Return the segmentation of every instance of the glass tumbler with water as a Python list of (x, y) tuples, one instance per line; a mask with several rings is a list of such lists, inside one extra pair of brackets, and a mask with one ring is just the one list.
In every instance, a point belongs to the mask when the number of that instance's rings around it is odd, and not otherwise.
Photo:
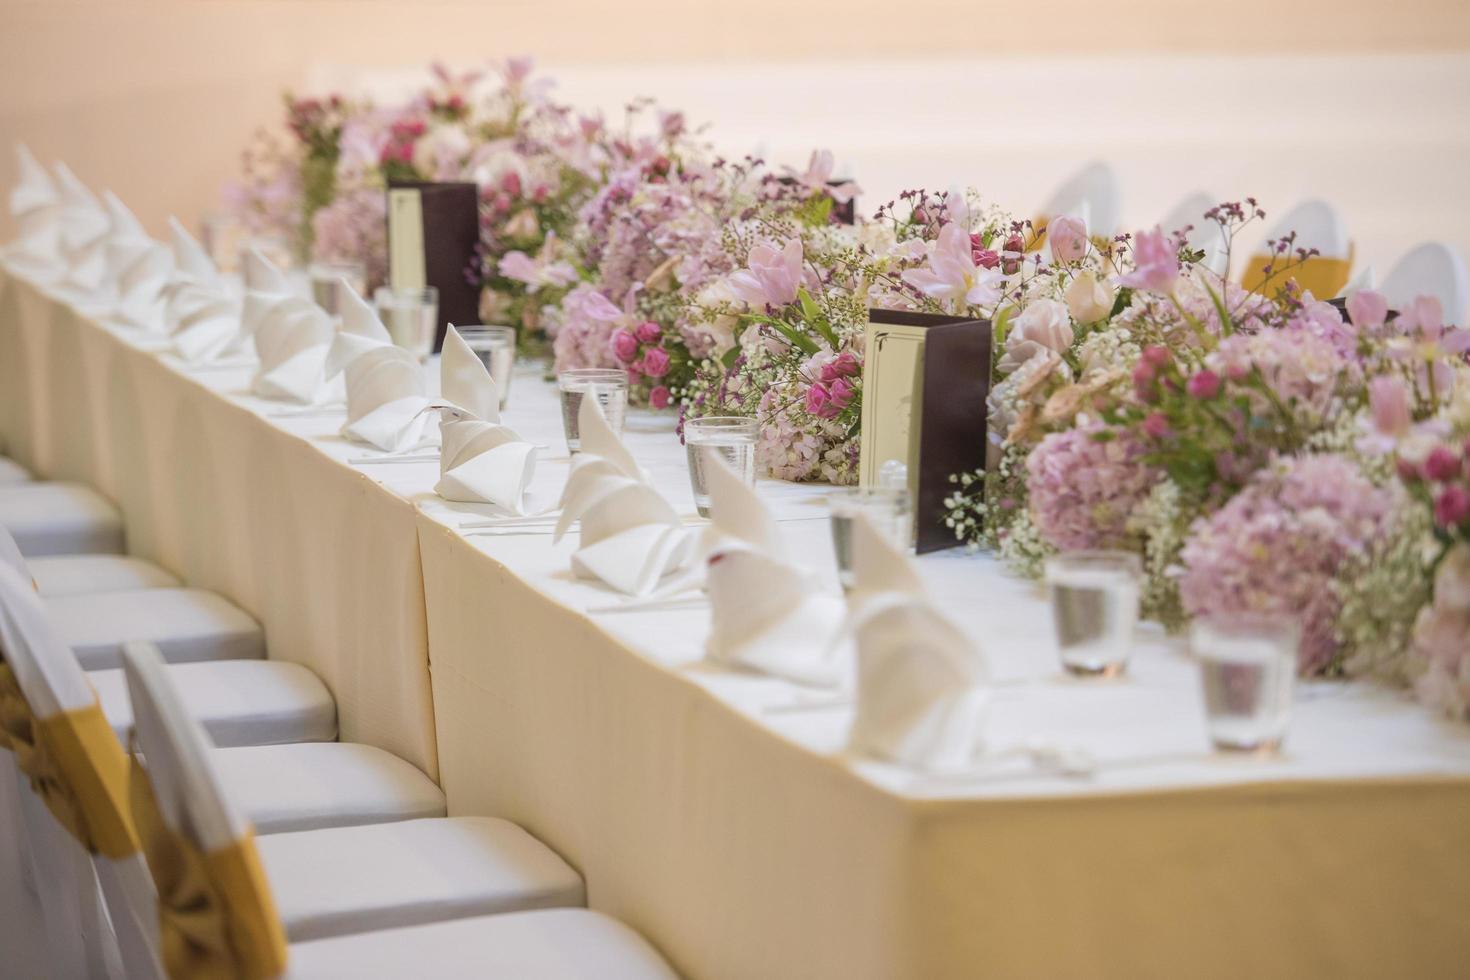
[(844, 592), (850, 591), (855, 585), (851, 546), (853, 522), (865, 514), (874, 527), (900, 549), (907, 549), (913, 546), (913, 514), (908, 489), (896, 486), (840, 489), (829, 495), (831, 530), (834, 550), (837, 562), (839, 582)]
[(707, 485), (707, 471), (718, 458), (748, 486), (755, 484), (755, 446), (759, 425), (755, 418), (732, 416), (709, 416), (685, 421), (683, 435), (686, 448), (693, 497), (698, 515), (708, 518), (710, 501)]
[(338, 294), (344, 283), (360, 296), (365, 293), (367, 286), (366, 267), (360, 263), (316, 263), (309, 267), (309, 277), (313, 301), (330, 315), (340, 315), (343, 304)]
[(1136, 554), (1114, 551), (1077, 551), (1055, 555), (1046, 562), (1046, 575), (1057, 642), (1062, 666), (1073, 675), (1113, 677), (1123, 672), (1133, 645), (1134, 632), (1139, 613), (1141, 586), (1141, 562)]
[(496, 386), (499, 396), (499, 408), (503, 411), (508, 402), (508, 394), (515, 362), (516, 348), (516, 334), (514, 329), (508, 326), (493, 325), (456, 327), (460, 335), (470, 349), (484, 364)]
[(1208, 732), (1215, 747), (1226, 750), (1271, 753), (1279, 749), (1289, 725), (1301, 627), (1294, 616), (1284, 615), (1243, 614), (1200, 618), (1191, 627), (1191, 647), (1200, 662)]
[(558, 377), (565, 435), (569, 453), (576, 454), (581, 448), (579, 413), (584, 398), (590, 395), (598, 400), (604, 417), (615, 434), (621, 435), (626, 412), (628, 391), (628, 379), (626, 370), (588, 368), (563, 371)]
[(438, 329), (438, 290), (434, 287), (396, 289), (381, 286), (374, 294), (374, 302), (380, 319), (387, 330), (394, 344), (425, 360), (431, 354)]

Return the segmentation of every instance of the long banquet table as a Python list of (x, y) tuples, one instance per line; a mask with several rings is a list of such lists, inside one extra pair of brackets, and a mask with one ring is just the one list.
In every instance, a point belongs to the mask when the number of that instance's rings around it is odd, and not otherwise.
[[(687, 976), (705, 978), (1193, 977), (1457, 977), (1470, 959), (1470, 731), (1433, 717), (1398, 693), (1362, 684), (1304, 684), (1285, 754), (1272, 760), (1209, 752), (1195, 667), (1175, 641), (1146, 629), (1124, 680), (1086, 683), (1059, 675), (1041, 595), (987, 558), (949, 551), (918, 563), (935, 596), (987, 653), (996, 682), (986, 739), (1000, 759), (965, 776), (930, 776), (845, 754), (850, 704), (779, 680), (714, 667), (701, 660), (709, 610), (699, 604), (606, 612), (618, 597), (569, 573), (575, 536), (556, 545), (545, 531), (475, 533), (459, 524), (492, 515), (490, 508), (446, 503), (435, 496), (436, 462), (360, 463), (369, 452), (340, 438), (341, 415), (302, 416), (248, 395), (251, 367), (236, 363), (190, 371), (145, 340), (18, 277), (0, 281), (0, 447), (48, 477), (90, 481), (121, 505), (133, 550), (235, 600), (263, 621), (272, 655), (311, 665), (337, 694), (343, 737), (389, 748), (442, 779), (452, 812), (497, 814), (521, 823), (585, 873), (591, 903), (642, 930)], [(554, 391), (530, 370), (516, 376), (505, 421), (550, 448), (532, 484), (533, 503), (552, 506), (567, 470)], [(821, 489), (761, 481), (794, 547), (836, 588)], [(679, 510), (693, 513), (682, 451), (667, 419), (634, 412), (626, 442)], [(1098, 761), (1092, 776), (1046, 774), (1004, 753), (1034, 744), (1084, 749)]]

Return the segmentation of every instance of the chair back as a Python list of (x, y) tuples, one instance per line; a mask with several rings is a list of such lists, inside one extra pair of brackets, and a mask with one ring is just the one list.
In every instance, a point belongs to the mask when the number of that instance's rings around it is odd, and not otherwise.
[(1427, 242), (1414, 247), (1399, 260), (1385, 278), (1381, 291), (1392, 309), (1403, 310), (1415, 299), (1421, 296), (1430, 296), (1440, 300), (1445, 324), (1467, 327), (1467, 315), (1470, 311), (1470, 278), (1463, 258), (1450, 246), (1437, 242)]
[[(1246, 289), (1273, 294), (1293, 280), (1302, 291), (1310, 291), (1316, 299), (1324, 300), (1338, 295), (1350, 279), (1353, 265), (1353, 247), (1338, 211), (1328, 202), (1314, 199), (1300, 203), (1270, 227), (1264, 242), (1250, 258), (1242, 276), (1242, 284)], [(1296, 236), (1291, 254), (1274, 256), (1265, 242), (1278, 241), (1294, 232)], [(1303, 261), (1294, 257), (1297, 249), (1316, 249), (1318, 254)]]

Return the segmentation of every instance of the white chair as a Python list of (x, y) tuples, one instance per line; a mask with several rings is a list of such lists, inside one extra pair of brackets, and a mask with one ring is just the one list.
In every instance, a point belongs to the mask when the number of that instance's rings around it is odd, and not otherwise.
[(1430, 296), (1439, 300), (1446, 324), (1463, 326), (1470, 311), (1470, 278), (1463, 258), (1450, 246), (1437, 242), (1427, 242), (1414, 247), (1396, 263), (1385, 279), (1381, 290), (1391, 309), (1404, 310), (1419, 296)]
[[(484, 818), (447, 818), (342, 830), (314, 831), (257, 839), (232, 803), (207, 750), (207, 737), (186, 711), (157, 652), (135, 644), (125, 654), (125, 668), (138, 722), (138, 743), (147, 762), (147, 780), (158, 819), (152, 819), (141, 785), (134, 788), (136, 811), (152, 829), (143, 833), (150, 868), (161, 872), (190, 851), (205, 855), (201, 868), (212, 884), (213, 907), (203, 914), (217, 917), (234, 943), (213, 952), (209, 962), (222, 966), (248, 961), (251, 975), (272, 976), (287, 971), (286, 939), (300, 943), (459, 919), (466, 937), (484, 934), (482, 914), (579, 904), (584, 896), (580, 878), (555, 855), (511, 823)], [(574, 924), (564, 933), (533, 925), (531, 943), (507, 937), (504, 944), (519, 951), (518, 977), (581, 975), (589, 977), (671, 976), (656, 955), (633, 934), (609, 928), (593, 913), (583, 911), (568, 921), (598, 920), (597, 949), (586, 948), (585, 970), (571, 975), (564, 969), (589, 930)], [(354, 952), (349, 942), (306, 954), (306, 968), (324, 976), (358, 976), (348, 963), (369, 970), (394, 956), (391, 933)], [(421, 956), (412, 972), (432, 976), (463, 970), (465, 960), (443, 934), (413, 953)], [(164, 935), (162, 949), (183, 949), (180, 934)], [(165, 901), (159, 911), (165, 930), (171, 921)], [(510, 918), (541, 923), (533, 914)]]
[(1192, 227), (1185, 239), (1189, 246), (1204, 253), (1201, 264), (1215, 274), (1224, 278), (1228, 273), (1228, 245), (1224, 231), (1218, 223), (1204, 218), (1205, 213), (1217, 204), (1217, 200), (1204, 191), (1195, 191), (1176, 204), (1158, 224), (1166, 234)]
[(116, 508), (92, 489), (76, 483), (40, 481), (29, 481), (0, 485), (0, 524), (14, 536), (23, 553), (30, 557), (86, 553), (121, 553), (124, 549), (123, 522)]
[(30, 482), (32, 477), (29, 471), (11, 458), (4, 456), (0, 456), (0, 486), (7, 486), (15, 484)]
[[(1320, 200), (1309, 200), (1299, 204), (1271, 225), (1262, 244), (1250, 258), (1240, 283), (1248, 290), (1273, 293), (1294, 280), (1302, 291), (1310, 291), (1318, 300), (1338, 296), (1351, 277), (1354, 249), (1341, 216), (1330, 203)], [(1295, 231), (1296, 237), (1290, 255), (1274, 256), (1267, 249), (1266, 242), (1281, 239)], [(1318, 254), (1304, 261), (1297, 259), (1295, 253), (1299, 249), (1316, 249)]]
[(1121, 215), (1121, 192), (1117, 176), (1111, 166), (1101, 161), (1092, 161), (1070, 177), (1059, 186), (1037, 216), (1038, 227), (1053, 218), (1064, 216), (1081, 217), (1086, 223), (1089, 235), (1095, 239), (1109, 239), (1118, 232)]
[(261, 628), (250, 616), (215, 592), (181, 587), (176, 579), (151, 564), (119, 555), (75, 556), (25, 560), (13, 536), (0, 527), (0, 559), (21, 571), (47, 599), (47, 608), (62, 637), (86, 670), (118, 667), (123, 643), (138, 640), (156, 643), (171, 663), (264, 658), (266, 648)]

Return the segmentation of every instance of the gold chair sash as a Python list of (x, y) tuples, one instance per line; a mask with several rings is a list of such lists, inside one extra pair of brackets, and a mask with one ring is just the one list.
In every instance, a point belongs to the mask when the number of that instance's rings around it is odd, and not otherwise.
[(1296, 263), (1284, 274), (1279, 274), (1266, 283), (1266, 265), (1294, 260), (1268, 255), (1252, 255), (1241, 279), (1242, 286), (1249, 291), (1259, 291), (1264, 284), (1272, 293), (1284, 287), (1290, 281), (1295, 281), (1302, 291), (1310, 291), (1318, 300), (1326, 300), (1337, 296), (1349, 281), (1353, 265), (1353, 250), (1351, 246), (1347, 258), (1315, 256)]
[(160, 953), (167, 974), (176, 980), (263, 980), (283, 974), (287, 956), (284, 930), (249, 833), (225, 847), (207, 853), (168, 826), (161, 815), (146, 772), (135, 756), (132, 763), (131, 810), (142, 840), (144, 853), (158, 892)]
[(127, 810), (127, 767), (123, 750), (97, 702), (85, 708), (36, 719), (8, 664), (0, 663), (0, 743), (14, 753), (18, 767), (28, 778), (32, 788), (56, 818), (89, 852), (117, 860), (138, 853), (139, 847)]

